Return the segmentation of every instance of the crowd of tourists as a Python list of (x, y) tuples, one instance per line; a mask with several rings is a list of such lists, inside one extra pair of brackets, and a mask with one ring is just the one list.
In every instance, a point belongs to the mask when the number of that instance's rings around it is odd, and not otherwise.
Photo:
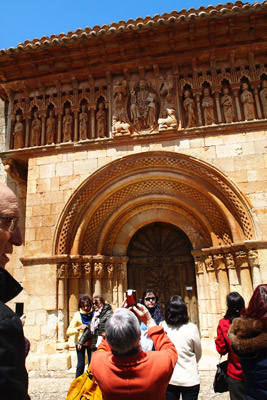
[[(180, 295), (174, 295), (168, 299), (163, 313), (159, 306), (157, 294), (151, 288), (145, 290), (139, 303), (129, 304), (127, 297), (120, 307), (113, 312), (111, 306), (100, 296), (95, 296), (91, 299), (87, 296), (80, 297), (79, 308), (73, 317), (67, 331), (67, 335), (74, 336), (77, 354), (76, 380), (84, 374), (86, 353), (90, 366), (90, 372), (97, 381), (104, 400), (178, 400), (181, 395), (183, 400), (197, 400), (200, 388), (200, 375), (198, 369), (198, 363), (201, 357), (201, 341), (197, 326), (189, 321), (186, 303)], [(215, 343), (217, 351), (222, 355), (228, 355), (227, 376), (227, 384), (231, 400), (263, 400), (267, 398), (267, 283), (256, 286), (247, 308), (241, 295), (236, 292), (229, 293), (226, 299), (227, 309), (225, 316), (219, 321)], [(28, 393), (28, 376), (25, 366), (25, 361), (29, 348), (29, 343), (23, 335), (24, 314), (20, 317), (5, 304), (21, 293), (22, 287), (5, 269), (14, 245), (19, 246), (23, 243), (19, 225), (19, 208), (16, 196), (8, 187), (0, 182), (0, 400), (30, 400)]]

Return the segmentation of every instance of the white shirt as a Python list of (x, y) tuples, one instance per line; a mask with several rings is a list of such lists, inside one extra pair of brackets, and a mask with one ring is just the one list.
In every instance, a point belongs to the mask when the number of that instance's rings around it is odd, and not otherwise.
[(169, 383), (178, 386), (184, 386), (188, 387), (200, 384), (200, 377), (198, 369), (198, 363), (202, 355), (202, 351), (200, 337), (198, 329), (196, 325), (190, 322), (189, 322), (178, 327), (171, 327), (167, 325), (165, 320), (162, 325), (169, 338), (175, 345), (178, 355), (177, 363), (174, 369), (172, 377)]

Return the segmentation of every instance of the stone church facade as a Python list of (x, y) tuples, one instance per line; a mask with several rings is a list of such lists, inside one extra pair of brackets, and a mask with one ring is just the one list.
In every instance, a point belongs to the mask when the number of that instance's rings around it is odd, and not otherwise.
[(198, 324), (203, 341), (211, 345), (216, 334), (216, 326), (226, 309), (225, 298), (229, 291), (239, 291), (247, 302), (255, 286), (267, 280), (267, 36), (267, 2), (249, 4), (238, 1), (232, 4), (204, 7), (111, 24), (28, 41), (13, 48), (0, 51), (1, 143), (1, 178), (17, 193), (21, 207), (21, 226), (24, 236), (24, 245), (15, 251), (7, 268), (22, 282), (24, 290), (20, 297), (25, 303), (27, 318), (25, 334), (33, 344), (27, 368), (41, 370), (66, 369), (70, 367), (72, 343), (67, 341), (66, 330), (81, 295), (101, 295), (115, 308), (120, 305), (127, 287), (136, 288), (139, 298), (146, 287), (154, 287), (162, 304), (173, 294), (181, 294), (187, 303), (191, 320)]

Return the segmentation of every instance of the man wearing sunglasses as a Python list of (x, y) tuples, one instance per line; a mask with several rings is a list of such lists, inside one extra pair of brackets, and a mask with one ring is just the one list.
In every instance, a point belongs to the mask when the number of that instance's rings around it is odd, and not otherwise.
[(22, 238), (20, 228), (18, 227), (19, 215), (19, 208), (16, 196), (8, 187), (0, 182), (0, 396), (1, 400), (29, 400), (28, 392), (28, 375), (25, 366), (25, 344), (22, 323), (18, 315), (13, 312), (5, 303), (11, 300), (19, 294), (22, 290), (21, 285), (4, 269), (9, 259), (8, 254), (12, 254), (13, 246), (18, 246), (22, 245)]

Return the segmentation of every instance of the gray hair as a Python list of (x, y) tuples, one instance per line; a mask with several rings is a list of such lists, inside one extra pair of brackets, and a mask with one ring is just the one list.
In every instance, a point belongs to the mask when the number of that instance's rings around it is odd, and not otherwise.
[(134, 348), (136, 344), (140, 337), (141, 333), (139, 321), (133, 312), (125, 308), (118, 308), (107, 321), (105, 327), (106, 338), (108, 342), (112, 349), (121, 354), (126, 353)]

